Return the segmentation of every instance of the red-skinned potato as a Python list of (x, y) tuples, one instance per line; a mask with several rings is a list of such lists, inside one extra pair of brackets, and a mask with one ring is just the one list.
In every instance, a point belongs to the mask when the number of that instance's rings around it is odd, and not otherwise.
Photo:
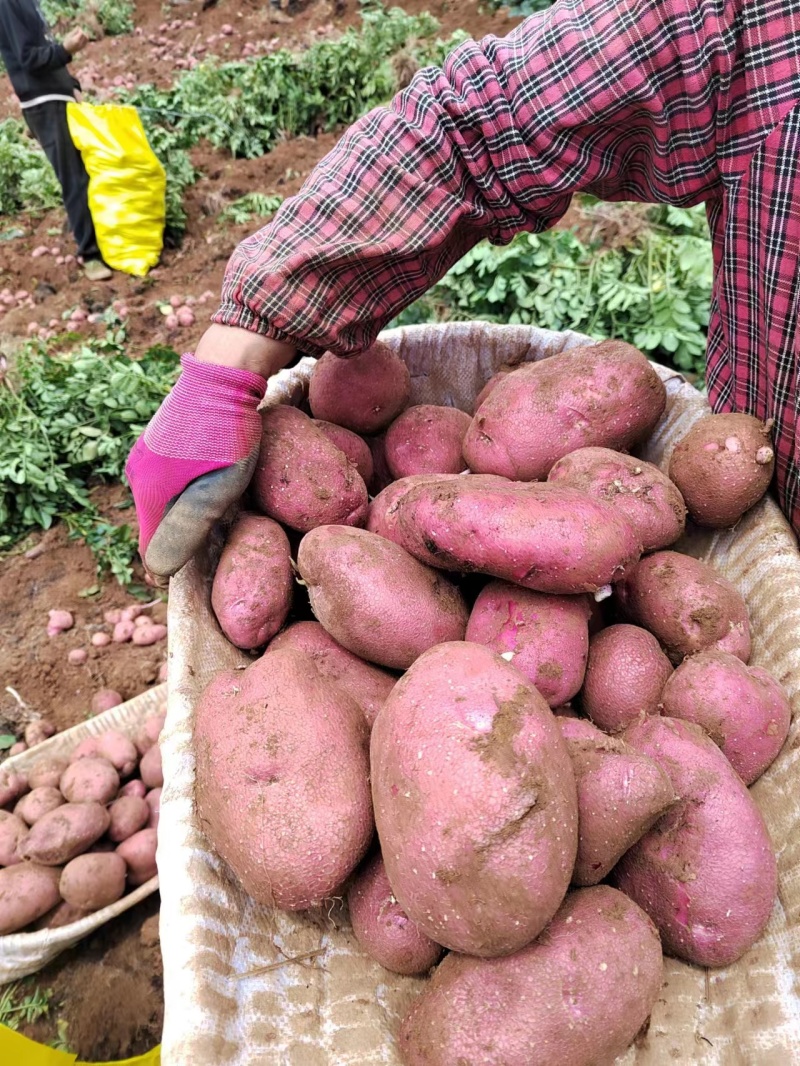
[(373, 833), (366, 726), (361, 709), (340, 687), (321, 677), (303, 654), (285, 649), (264, 655), (243, 671), (219, 673), (201, 696), (195, 711), (196, 799), (199, 818), (208, 839), (255, 902), (288, 910), (305, 910), (336, 894), (366, 851)]
[[(31, 926), (31, 931), (38, 931), (44, 929), (57, 929), (78, 921), (88, 913), (61, 900), (54, 908), (38, 919)], [(47, 868), (57, 875), (60, 871)]]
[(488, 960), (453, 954), (445, 958), (403, 1022), (398, 1040), (403, 1066), (599, 1066), (609, 1066), (628, 1048), (654, 1008), (663, 980), (662, 954), (657, 932), (645, 913), (627, 898), (607, 885), (571, 892), (540, 939), (510, 957)]
[(122, 786), (118, 794), (118, 798), (132, 796), (144, 799), (147, 789), (143, 782), (139, 778), (135, 778)]
[(0, 807), (7, 807), (20, 797), (28, 789), (29, 783), (29, 778), (25, 775), (16, 771), (10, 772), (7, 771), (0, 774)]
[(99, 714), (118, 706), (124, 702), (122, 695), (115, 690), (107, 689), (100, 689), (92, 697), (90, 706), (93, 714)]
[(436, 483), (459, 475), (421, 474), (401, 478), (393, 482), (385, 488), (370, 502), (365, 528), (369, 531), (396, 542), (400, 539), (396, 533), (397, 503), (406, 493), (419, 485)]
[(160, 817), (160, 804), (162, 791), (161, 787), (150, 790), (145, 797), (149, 813), (147, 824), (149, 828), (157, 829)]
[(746, 785), (751, 785), (774, 761), (786, 740), (791, 722), (791, 707), (782, 686), (763, 669), (747, 666), (734, 656), (721, 652), (706, 652), (690, 657), (679, 666), (668, 680), (661, 696), (662, 714), (692, 722), (703, 728), (720, 748)]
[(577, 449), (592, 446), (626, 450), (649, 436), (666, 407), (666, 389), (654, 369), (639, 351), (622, 341), (605, 341), (599, 344), (576, 349), (521, 366), (498, 383), (476, 412), (463, 444), (465, 459), (473, 472), (499, 474), (514, 480), (527, 481), (545, 478), (556, 461)]
[(99, 752), (99, 736), (90, 736), (85, 738), (74, 748), (69, 758), (69, 763), (71, 764), (86, 758), (94, 758), (98, 756)]
[(273, 639), (268, 648), (270, 652), (288, 648), (305, 653), (321, 676), (340, 685), (361, 708), (367, 723), (370, 728), (397, 680), (395, 676), (359, 658), (337, 643), (318, 622), (303, 621), (294, 623)]
[(329, 421), (358, 433), (375, 434), (387, 427), (407, 406), (410, 394), (410, 374), (405, 364), (387, 345), (376, 341), (369, 349), (355, 356), (342, 358), (326, 352), (316, 363), (309, 385), (309, 402), (314, 418)]
[(772, 478), (775, 462), (769, 426), (750, 415), (740, 413), (710, 414), (699, 420), (674, 448), (669, 467), (670, 477), (683, 492), (691, 516), (698, 524), (714, 528), (726, 528), (732, 526), (766, 493)]
[(242, 513), (233, 525), (222, 553), (212, 584), (211, 603), (220, 627), (229, 640), (239, 648), (252, 649), (264, 645), (280, 630), (292, 605), (293, 579), (289, 540), (280, 525), (269, 517)]
[(750, 625), (746, 606), (738, 590), (710, 566), (691, 557), (672, 551), (661, 551), (645, 557), (627, 573), (616, 589), (623, 611), (631, 621), (650, 630), (659, 640), (673, 663), (680, 663), (685, 656), (708, 650), (718, 650), (730, 653), (747, 662), (751, 651)]
[(613, 872), (614, 883), (648, 913), (659, 930), (666, 953), (703, 967), (730, 966), (758, 940), (767, 925), (777, 893), (777, 860), (763, 817), (743, 782), (716, 745), (697, 725), (656, 715), (631, 725), (623, 735), (626, 742), (658, 763), (670, 779), (679, 800), (621, 860)]
[(363, 950), (383, 967), (393, 972), (406, 975), (425, 973), (439, 960), (443, 952), (442, 947), (431, 940), (409, 919), (394, 897), (380, 853), (372, 856), (358, 871), (348, 893), (348, 906), (354, 934)]
[(640, 546), (631, 524), (608, 504), (579, 491), (550, 484), (502, 482), (493, 477), (466, 477), (419, 485), (409, 490), (397, 502), (397, 538), (403, 547), (422, 562), (444, 570), (484, 573), (538, 591), (559, 594), (593, 592), (623, 577), (639, 558)]
[(326, 435), (331, 442), (343, 452), (355, 467), (367, 486), (369, 486), (374, 474), (374, 466), (371, 451), (367, 443), (362, 437), (348, 429), (323, 420), (314, 420), (314, 424)]
[(135, 833), (117, 846), (116, 853), (124, 859), (127, 867), (127, 881), (133, 887), (144, 884), (157, 874), (156, 856), (157, 840), (157, 830), (153, 828), (144, 828)]
[(459, 474), (467, 468), (462, 453), (462, 442), (471, 421), (470, 416), (456, 408), (431, 405), (418, 405), (407, 408), (387, 429), (385, 445), (387, 461), (391, 472), (396, 479), (421, 474)]
[(146, 751), (141, 760), (139, 769), (141, 778), (147, 789), (157, 788), (163, 786), (163, 773), (160, 746), (156, 743)]
[(583, 681), (589, 646), (588, 625), (591, 609), (587, 596), (556, 596), (530, 591), (505, 582), (493, 581), (487, 584), (479, 594), (470, 614), (465, 639), (486, 646), (512, 664), (529, 679), (552, 707), (566, 703), (578, 692)]
[(572, 487), (611, 504), (628, 519), (639, 537), (644, 553), (672, 545), (682, 534), (685, 526), (686, 508), (680, 491), (657, 467), (640, 459), (605, 448), (583, 448), (569, 454), (555, 463), (548, 475), (547, 482)]
[(279, 405), (262, 412), (262, 437), (259, 455), (251, 486), (255, 502), (262, 513), (302, 533), (325, 524), (363, 525), (368, 505), (367, 489), (360, 475), (341, 450), (335, 446), (307, 415), (292, 406)]
[(14, 814), (21, 819), (28, 825), (34, 824), (39, 818), (60, 806), (66, 801), (59, 789), (51, 786), (40, 786), (26, 794), (19, 800), (14, 809)]
[(59, 886), (60, 871), (31, 862), (0, 869), (0, 936), (18, 931), (53, 909), (59, 902)]
[(133, 742), (124, 734), (116, 730), (109, 730), (98, 736), (97, 752), (99, 756), (108, 760), (115, 768), (122, 779), (128, 777), (134, 772), (139, 758), (137, 750)]
[(31, 790), (41, 787), (58, 787), (62, 775), (69, 764), (67, 759), (53, 756), (39, 758), (28, 772), (28, 784)]
[(108, 831), (108, 838), (115, 843), (120, 843), (149, 824), (150, 808), (145, 798), (132, 795), (118, 797), (109, 807), (110, 823)]
[(89, 912), (96, 911), (117, 901), (124, 893), (126, 885), (126, 862), (117, 852), (89, 853), (73, 858), (62, 870), (59, 885), (60, 894), (66, 902), (79, 909)]
[(487, 381), (476, 397), (473, 407), (473, 413), (477, 411), (482, 404), (488, 397), (500, 381), (508, 374), (514, 371), (517, 367), (503, 367)]
[(66, 800), (70, 803), (95, 803), (106, 804), (115, 798), (119, 790), (120, 781), (118, 772), (108, 759), (98, 757), (82, 759), (70, 765), (62, 776), (59, 787)]
[(374, 724), (371, 742), (371, 777), (376, 822), (387, 875), (400, 906), (428, 937), (450, 949), (487, 957), (515, 952), (536, 937), (559, 908), (571, 878), (577, 847), (577, 793), (569, 755), (555, 719), (543, 698), (522, 674), (484, 646), (452, 641), (424, 653), (398, 682)]
[(627, 745), (620, 739), (607, 736), (589, 722), (561, 717), (559, 724), (571, 757), (578, 792), (579, 832), (578, 852), (572, 879), (574, 884), (581, 886), (595, 885), (604, 879), (624, 853), (644, 835), (676, 799), (671, 783), (656, 762)]
[(642, 714), (658, 714), (662, 691), (672, 672), (672, 666), (653, 635), (642, 627), (618, 623), (602, 630), (591, 638), (581, 700), (583, 710), (597, 726), (609, 733), (619, 732)]
[(163, 712), (152, 715), (146, 719), (144, 724), (137, 736), (135, 742), (139, 754), (143, 756), (148, 750), (156, 744), (164, 725), (166, 718), (166, 714)]
[(94, 802), (67, 803), (43, 816), (31, 827), (19, 849), (21, 858), (49, 866), (60, 866), (90, 847), (109, 829), (110, 817), (106, 807)]
[(22, 861), (22, 857), (19, 855), (18, 848), (20, 844), (25, 838), (28, 832), (28, 825), (20, 816), (6, 812), (1, 812), (0, 823), (0, 866), (12, 866)]
[(467, 608), (459, 591), (439, 573), (421, 564), (397, 545), (374, 533), (342, 526), (325, 526), (312, 531), (303, 538), (297, 555), (297, 566), (306, 585), (314, 614), (336, 641), (353, 653), (371, 662), (394, 669), (405, 669), (423, 652), (435, 644), (463, 638), (467, 621)]

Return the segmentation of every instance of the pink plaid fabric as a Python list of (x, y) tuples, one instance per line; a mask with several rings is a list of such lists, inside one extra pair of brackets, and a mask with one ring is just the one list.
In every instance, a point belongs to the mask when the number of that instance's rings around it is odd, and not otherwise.
[(564, 216), (574, 192), (585, 191), (607, 200), (632, 200), (688, 206), (706, 201), (714, 246), (715, 275), (708, 349), (708, 385), (714, 409), (743, 411), (775, 420), (778, 492), (785, 512), (800, 531), (800, 459), (795, 434), (798, 410), (796, 339), (800, 221), (800, 0), (559, 0), (550, 10), (529, 18), (506, 38), (467, 42), (452, 53), (442, 69), (425, 68), (390, 106), (376, 109), (355, 124), (268, 226), (242, 243), (230, 260), (215, 321), (252, 329), (318, 355), (327, 349), (345, 355), (363, 350), (390, 319), (422, 294), (481, 238), (504, 244), (520, 231), (543, 231)]

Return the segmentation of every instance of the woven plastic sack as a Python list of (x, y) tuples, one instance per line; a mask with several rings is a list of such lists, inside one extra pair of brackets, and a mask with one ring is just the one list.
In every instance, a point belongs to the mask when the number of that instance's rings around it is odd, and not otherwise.
[[(0, 985), (33, 974), (107, 922), (131, 908), (157, 890), (159, 881), (157, 875), (110, 905), (86, 916), (78, 921), (56, 929), (16, 933), (0, 937)], [(122, 704), (58, 734), (25, 752), (7, 759), (3, 764), (3, 770), (27, 772), (41, 757), (67, 757), (86, 738), (114, 729), (134, 739), (147, 718), (165, 709), (167, 685), (161, 684)], [(0, 1064), (13, 1061), (0, 1055)]]
[[(158, 859), (162, 888), (161, 934), (166, 1012), (161, 1055), (166, 1066), (368, 1066), (400, 1066), (392, 1034), (423, 980), (394, 976), (364, 956), (354, 941), (344, 908), (336, 901), (324, 912), (289, 915), (255, 905), (237, 885), (204, 837), (194, 807), (193, 707), (204, 685), (220, 669), (243, 666), (248, 660), (222, 637), (209, 606), (210, 578), (220, 545), (217, 541), (173, 579), (169, 603), (170, 637), (169, 706), (162, 747), (166, 783), (162, 797)], [(800, 955), (800, 556), (794, 536), (773, 500), (765, 499), (730, 532), (699, 534), (679, 547), (709, 562), (740, 589), (749, 608), (754, 638), (753, 662), (768, 669), (787, 688), (795, 714), (790, 737), (780, 757), (752, 789), (777, 846), (780, 894), (764, 936), (738, 964), (722, 970), (701, 970), (667, 958), (663, 990), (647, 1030), (619, 1061), (625, 1066), (662, 1066), (670, 1062), (708, 1066), (783, 1066), (800, 1062), (800, 1009), (794, 968)], [(468, 410), (481, 386), (501, 365), (539, 359), (590, 341), (572, 333), (555, 334), (530, 328), (472, 324), (409, 327), (383, 334), (411, 369), (412, 403), (453, 404)], [(658, 368), (668, 390), (668, 408), (645, 454), (665, 470), (674, 444), (708, 408), (701, 395), (674, 372)], [(303, 364), (272, 381), (265, 403), (293, 402), (309, 376), (311, 364)]]
[(150, 147), (138, 113), (131, 105), (71, 103), (67, 104), (68, 126), (73, 142), (80, 152), (89, 177), (88, 199), (99, 248), (104, 261), (113, 269), (139, 277), (144, 276), (158, 263), (163, 245), (166, 179), (165, 171)]

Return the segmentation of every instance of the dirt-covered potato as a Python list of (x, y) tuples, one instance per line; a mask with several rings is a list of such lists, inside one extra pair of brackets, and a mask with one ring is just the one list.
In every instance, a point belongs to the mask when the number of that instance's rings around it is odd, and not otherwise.
[(116, 851), (107, 853), (89, 853), (78, 856), (67, 863), (61, 873), (59, 888), (60, 894), (66, 902), (79, 909), (89, 912), (96, 911), (117, 901), (124, 893), (126, 885), (126, 862)]
[(0, 935), (6, 935), (20, 930), (53, 909), (59, 902), (59, 886), (60, 870), (32, 862), (27, 862), (0, 869)]
[(374, 473), (374, 465), (369, 445), (361, 436), (341, 426), (322, 420), (315, 420), (314, 424), (326, 435), (331, 442), (343, 452), (355, 467), (367, 486), (371, 483)]
[(609, 1066), (627, 1049), (652, 1011), (661, 990), (664, 966), (658, 933), (645, 913), (625, 896), (606, 885), (572, 892), (540, 938), (514, 955), (490, 960), (451, 954), (444, 959), (402, 1023), (398, 1043), (403, 1066)]
[(394, 477), (399, 478), (422, 474), (459, 474), (467, 468), (462, 453), (462, 443), (472, 417), (456, 408), (431, 405), (418, 405), (407, 408), (387, 429), (385, 445), (388, 465)]
[(581, 698), (582, 708), (597, 726), (609, 733), (619, 732), (642, 714), (657, 714), (662, 692), (672, 672), (672, 667), (654, 635), (641, 627), (627, 624), (617, 624), (602, 630), (591, 638)]
[(62, 776), (59, 787), (66, 800), (70, 803), (94, 803), (105, 804), (114, 799), (119, 790), (120, 780), (118, 772), (108, 759), (98, 756), (82, 759), (70, 765)]
[(110, 823), (110, 815), (105, 807), (95, 802), (69, 802), (42, 816), (31, 828), (19, 849), (22, 858), (48, 866), (62, 865), (89, 848), (107, 831)]
[(34, 824), (40, 817), (63, 804), (65, 800), (59, 789), (51, 786), (41, 786), (30, 791), (19, 800), (14, 809), (14, 813), (28, 825)]
[(29, 780), (26, 775), (15, 771), (13, 772), (3, 771), (0, 775), (0, 807), (4, 808), (14, 803), (29, 787)]
[(46, 756), (37, 760), (28, 772), (28, 785), (31, 790), (41, 787), (49, 787), (58, 788), (60, 780), (69, 763), (66, 758), (50, 756)]
[(708, 415), (697, 422), (675, 447), (669, 464), (669, 475), (682, 492), (691, 516), (698, 524), (714, 528), (729, 528), (766, 493), (772, 478), (775, 462), (770, 427), (751, 415), (738, 413)]
[(6, 812), (0, 812), (0, 866), (12, 866), (22, 861), (19, 851), (19, 845), (26, 838), (28, 831), (28, 825), (19, 815)]
[(332, 422), (358, 433), (375, 434), (388, 426), (407, 406), (410, 394), (410, 376), (407, 366), (387, 345), (378, 341), (365, 351), (352, 357), (342, 358), (326, 352), (316, 363), (309, 385), (309, 402), (314, 418)]

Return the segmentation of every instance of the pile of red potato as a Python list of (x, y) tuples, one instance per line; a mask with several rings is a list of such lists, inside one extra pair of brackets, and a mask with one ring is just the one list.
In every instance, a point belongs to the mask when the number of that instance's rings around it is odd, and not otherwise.
[(6, 771), (0, 778), (0, 934), (61, 927), (115, 902), (129, 890), (155, 877), (157, 832), (163, 779), (158, 739), (166, 714), (156, 713), (146, 720), (134, 741), (120, 731), (110, 730), (80, 742), (68, 758), (43, 755), (26, 774)]
[[(609, 1062), (627, 1048), (651, 1012), (663, 984), (662, 951), (702, 967), (726, 966), (742, 956), (765, 929), (777, 892), (776, 856), (763, 819), (748, 788), (778, 755), (789, 731), (790, 706), (778, 681), (748, 663), (751, 645), (747, 607), (737, 589), (704, 562), (672, 550), (688, 517), (715, 528), (730, 526), (765, 493), (774, 469), (768, 428), (747, 415), (711, 415), (700, 420), (675, 449), (668, 476), (632, 454), (651, 435), (666, 408), (665, 386), (642, 354), (624, 343), (607, 342), (504, 371), (486, 385), (473, 413), (426, 405), (409, 407), (410, 377), (402, 361), (382, 344), (350, 360), (324, 355), (312, 374), (307, 412), (285, 405), (264, 411), (261, 450), (246, 506), (230, 531), (212, 584), (212, 604), (221, 629), (240, 649), (266, 649), (244, 672), (221, 672), (201, 695), (195, 722), (198, 814), (208, 837), (248, 893), (263, 905), (299, 911), (346, 893), (355, 934), (367, 953), (393, 972), (434, 972), (396, 1036), (407, 1066), (577, 1066)], [(301, 621), (305, 597), (317, 621)]]

